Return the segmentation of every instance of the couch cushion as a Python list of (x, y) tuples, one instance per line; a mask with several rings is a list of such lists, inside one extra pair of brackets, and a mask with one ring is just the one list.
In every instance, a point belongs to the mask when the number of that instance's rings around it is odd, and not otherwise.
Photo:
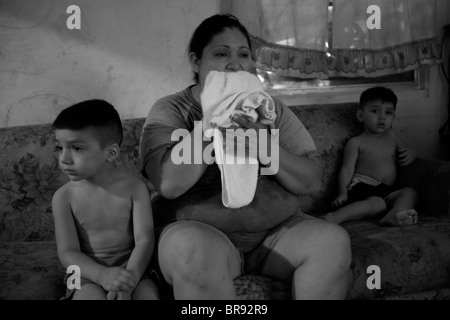
[[(401, 297), (411, 299), (425, 296), (429, 299), (450, 295), (443, 288), (450, 288), (450, 243), (449, 239), (450, 221), (431, 217), (421, 217), (417, 225), (404, 227), (381, 227), (371, 220), (348, 222), (343, 225), (350, 234), (352, 241), (352, 274), (347, 299), (372, 299)], [(63, 279), (65, 271), (57, 258), (55, 241), (46, 242), (0, 242), (0, 299), (59, 299), (64, 293)], [(290, 297), (290, 284), (271, 280), (265, 277), (250, 275), (235, 279), (236, 291), (239, 299), (286, 299)], [(367, 273), (367, 268), (372, 265), (377, 265), (381, 272), (381, 288), (369, 290), (367, 286), (367, 281), (371, 273)]]
[(54, 149), (53, 138), (49, 125), (37, 125), (0, 129), (0, 177), (1, 190), (0, 195), (0, 241), (29, 241), (50, 240), (54, 239), (53, 221), (51, 213), (51, 198), (57, 188), (67, 181), (64, 175), (59, 168), (57, 160), (53, 153)]
[(266, 277), (257, 275), (246, 275), (238, 278), (234, 281), (236, 292), (238, 299), (245, 300), (287, 300), (291, 298), (290, 288), (289, 284)]
[[(54, 240), (54, 226), (51, 207), (51, 199), (55, 191), (69, 180), (60, 169), (55, 151), (54, 136), (50, 124), (37, 125), (5, 128), (0, 128), (0, 181), (0, 241), (49, 241)], [(139, 175), (140, 166), (138, 152), (139, 139), (144, 119), (123, 120), (124, 136), (118, 164), (133, 174)], [(150, 188), (153, 189), (150, 182), (146, 180)]]
[(65, 292), (63, 281), (65, 270), (57, 258), (55, 242), (50, 241), (46, 242), (0, 242), (0, 300), (50, 300), (59, 299)]
[[(63, 282), (65, 271), (57, 256), (56, 245), (55, 241), (43, 241), (41, 242), (0, 242), (0, 300), (58, 300), (64, 295), (65, 287)], [(289, 298), (289, 293), (288, 285), (262, 276), (246, 275), (235, 280), (236, 293), (239, 299), (257, 300), (258, 299), (285, 299)]]
[[(448, 230), (450, 230), (450, 220), (444, 220), (433, 217), (420, 217), (418, 224), (413, 226), (399, 227), (379, 227), (375, 221), (365, 220), (349, 222), (342, 225), (348, 231), (352, 241), (352, 259), (351, 268), (352, 274), (346, 299), (448, 299), (450, 295), (450, 239)], [(253, 276), (244, 276), (235, 281), (241, 299), (285, 299), (290, 297), (290, 287), (288, 283), (272, 282), (265, 277)], [(372, 265), (380, 267), (380, 289), (368, 289), (367, 282), (373, 272), (367, 268)]]
[[(375, 221), (355, 221), (342, 224), (349, 233), (352, 243), (352, 277), (348, 295), (348, 299), (374, 299), (389, 296), (396, 296), (436, 289), (443, 287), (450, 288), (450, 220), (445, 220), (433, 217), (427, 217), (420, 215), (418, 224), (412, 226), (394, 227), (379, 227)], [(381, 280), (381, 288), (369, 290), (367, 286), (367, 280), (373, 273), (367, 270), (370, 265), (375, 265), (380, 268)]]

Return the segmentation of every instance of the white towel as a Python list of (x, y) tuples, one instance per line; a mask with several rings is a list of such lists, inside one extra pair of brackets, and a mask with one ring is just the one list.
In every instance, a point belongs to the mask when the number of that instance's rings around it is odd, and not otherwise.
[[(234, 134), (223, 134), (219, 128), (237, 128), (237, 124), (231, 119), (234, 114), (244, 114), (249, 120), (254, 122), (259, 121), (264, 124), (269, 125), (275, 121), (276, 117), (274, 102), (270, 96), (265, 92), (261, 83), (255, 75), (242, 71), (231, 73), (212, 71), (207, 75), (201, 97), (201, 101), (203, 112), (203, 125), (206, 134), (213, 137), (216, 162), (221, 172), (222, 190), (222, 201), (225, 206), (231, 208), (238, 208), (249, 204), (253, 199), (256, 188), (259, 165), (256, 152), (257, 146), (249, 145), (249, 155), (245, 151), (245, 134), (243, 130), (234, 130)], [(241, 137), (237, 139), (238, 147), (234, 146), (236, 136)]]

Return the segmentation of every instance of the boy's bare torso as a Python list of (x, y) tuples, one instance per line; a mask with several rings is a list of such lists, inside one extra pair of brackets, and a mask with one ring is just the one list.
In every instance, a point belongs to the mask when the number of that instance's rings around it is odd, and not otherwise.
[(355, 173), (360, 173), (358, 174), (369, 176), (387, 185), (393, 185), (396, 179), (396, 141), (394, 132), (390, 131), (380, 136), (370, 135), (364, 133), (354, 138), (358, 141), (358, 157), (355, 168)]
[(131, 194), (133, 178), (122, 172), (115, 177), (113, 183), (109, 184), (107, 188), (96, 186), (85, 181), (75, 182), (71, 182), (66, 186), (69, 190), (70, 199), (69, 200), (79, 239), (81, 251), (102, 258), (107, 258), (119, 253), (133, 249), (134, 245), (132, 214), (132, 199)]

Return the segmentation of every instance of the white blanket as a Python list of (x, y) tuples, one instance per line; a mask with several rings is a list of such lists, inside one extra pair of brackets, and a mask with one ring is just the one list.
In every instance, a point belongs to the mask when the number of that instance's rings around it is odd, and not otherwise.
[[(225, 206), (231, 208), (238, 208), (249, 204), (253, 199), (256, 188), (259, 166), (256, 142), (256, 132), (246, 131), (236, 128), (239, 126), (231, 119), (234, 114), (244, 115), (252, 122), (259, 121), (264, 124), (269, 125), (275, 121), (276, 117), (274, 102), (270, 96), (265, 92), (261, 83), (255, 75), (242, 71), (231, 73), (212, 71), (207, 75), (201, 97), (201, 101), (203, 112), (203, 128), (208, 136), (213, 136), (215, 157), (221, 172), (222, 190), (222, 201)], [(245, 137), (248, 137), (250, 144), (245, 145)], [(223, 130), (230, 127), (235, 130)]]

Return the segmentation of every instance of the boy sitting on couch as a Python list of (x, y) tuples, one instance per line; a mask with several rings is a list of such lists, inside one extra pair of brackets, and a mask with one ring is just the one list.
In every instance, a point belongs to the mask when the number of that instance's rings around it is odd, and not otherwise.
[(112, 105), (102, 100), (89, 100), (74, 105), (62, 111), (53, 123), (60, 167), (68, 176), (70, 181), (55, 192), (52, 202), (58, 256), (64, 267), (78, 265), (80, 272), (80, 290), (68, 288), (65, 298), (84, 299), (157, 299), (158, 293), (156, 286), (145, 273), (151, 259), (154, 247), (154, 228), (149, 191), (144, 181), (116, 168), (115, 161), (119, 154), (123, 133), (120, 117)]
[(392, 127), (396, 109), (397, 98), (392, 90), (382, 87), (373, 87), (363, 92), (360, 98), (359, 108), (356, 115), (358, 120), (363, 123), (364, 129), (361, 134), (350, 139), (345, 146), (343, 162), (339, 176), (338, 185), (339, 194), (332, 203), (334, 207), (339, 207), (336, 211), (326, 214), (325, 219), (339, 224), (346, 221), (377, 217), (384, 214), (379, 223), (386, 226), (409, 225), (417, 223), (418, 215), (414, 208), (417, 201), (417, 192), (411, 188), (395, 189), (397, 160), (401, 166), (408, 166), (416, 159), (416, 153), (405, 146), (396, 135)]

